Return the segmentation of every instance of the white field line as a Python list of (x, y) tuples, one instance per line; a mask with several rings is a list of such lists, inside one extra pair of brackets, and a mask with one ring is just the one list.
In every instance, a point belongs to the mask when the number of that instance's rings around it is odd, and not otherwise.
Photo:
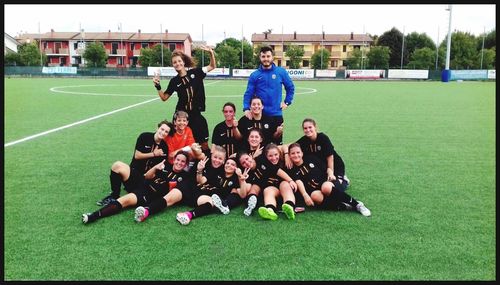
[(135, 107), (160, 99), (159, 97), (157, 98), (152, 99), (132, 105), (99, 115), (89, 118), (73, 123), (60, 127), (46, 131), (33, 135), (24, 138), (11, 142), (4, 144), (4, 147), (7, 147), (23, 142), (39, 137), (55, 132), (68, 128), (81, 124), (100, 118), (106, 116), (122, 111)]

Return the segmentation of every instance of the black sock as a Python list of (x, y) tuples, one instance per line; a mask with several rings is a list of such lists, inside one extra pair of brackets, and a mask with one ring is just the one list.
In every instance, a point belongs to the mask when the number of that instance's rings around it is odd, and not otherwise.
[(199, 217), (207, 215), (211, 213), (213, 209), (213, 206), (208, 202), (205, 203), (196, 207), (191, 211), (193, 219)]
[(149, 214), (150, 215), (160, 212), (167, 207), (167, 201), (162, 197), (152, 201), (151, 203), (146, 206), (148, 208)]
[(120, 193), (121, 189), (122, 179), (121, 175), (111, 170), (109, 178), (110, 176), (111, 193), (112, 197), (116, 199), (120, 197)]
[(117, 200), (113, 200), (115, 201), (109, 202), (111, 203), (90, 215), (95, 219), (107, 217), (118, 213), (122, 210), (122, 206)]
[(267, 208), (271, 208), (276, 214), (277, 210), (276, 206), (275, 206), (271, 204), (268, 204), (264, 206)]
[(354, 207), (356, 207), (358, 203), (358, 201), (349, 195), (342, 191), (333, 191), (331, 194), (335, 200), (346, 203)]
[(284, 203), (286, 204), (290, 204), (288, 205), (292, 206), (292, 208), (295, 208), (295, 203), (289, 200)]
[(226, 200), (226, 202), (227, 206), (231, 209), (241, 204), (243, 200), (237, 193), (230, 193), (225, 200)]

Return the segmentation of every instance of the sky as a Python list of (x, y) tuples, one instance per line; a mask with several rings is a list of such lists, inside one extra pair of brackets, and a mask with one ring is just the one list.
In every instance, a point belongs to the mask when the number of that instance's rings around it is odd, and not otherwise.
[[(379, 4), (373, 5), (358, 4), (354, 5), (341, 5), (335, 4), (321, 5), (317, 4), (283, 5), (270, 4), (248, 5), (213, 4), (203, 5), (136, 5), (99, 5), (95, 4), (81, 5), (38, 5), (24, 4), (20, 5), (10, 4), (4, 6), (4, 32), (14, 37), (22, 33), (45, 33), (53, 29), (57, 32), (78, 32), (81, 28), (88, 32), (119, 32), (120, 23), (124, 32), (136, 32), (140, 29), (144, 33), (153, 33), (167, 30), (172, 33), (189, 33), (193, 41), (205, 41), (210, 45), (214, 45), (229, 37), (239, 39), (243, 37), (250, 41), (252, 33), (261, 33), (271, 28), (274, 34), (291, 34), (295, 32), (302, 34), (319, 34), (323, 31), (328, 34), (357, 34), (368, 33), (372, 35), (380, 35), (394, 27), (406, 35), (413, 32), (425, 33), (436, 42), (441, 42), (445, 39), (449, 29), (449, 13), (447, 4), (423, 5), (416, 4), (410, 5)], [(470, 33), (478, 36), (496, 29), (496, 6), (492, 4), (479, 4), (475, 5), (452, 4), (451, 29)]]

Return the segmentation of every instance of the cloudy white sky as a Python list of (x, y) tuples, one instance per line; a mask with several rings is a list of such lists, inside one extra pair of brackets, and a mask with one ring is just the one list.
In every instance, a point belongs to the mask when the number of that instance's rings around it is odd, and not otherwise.
[[(88, 32), (105, 32), (109, 30), (117, 32), (120, 22), (124, 32), (136, 32), (139, 28), (143, 32), (158, 32), (166, 29), (174, 33), (189, 33), (194, 41), (204, 40), (213, 45), (228, 37), (251, 39), (251, 33), (260, 33), (269, 29), (275, 34), (288, 33), (321, 33), (322, 29), (330, 34), (366, 33), (380, 35), (394, 27), (407, 34), (412, 32), (425, 33), (435, 41), (442, 41), (448, 32), (449, 18), (448, 5), (441, 4), (431, 5), (393, 5), (389, 4), (365, 5), (338, 5), (334, 4), (324, 5), (228, 5), (222, 4), (196, 5), (59, 5), (4, 5), (4, 31), (13, 37), (21, 33), (38, 33), (39, 29), (43, 33), (53, 29), (60, 32), (76, 32), (81, 28)], [(496, 29), (496, 20), (495, 5), (487, 4), (469, 5), (453, 4), (451, 29), (471, 33), (477, 36), (483, 33)]]

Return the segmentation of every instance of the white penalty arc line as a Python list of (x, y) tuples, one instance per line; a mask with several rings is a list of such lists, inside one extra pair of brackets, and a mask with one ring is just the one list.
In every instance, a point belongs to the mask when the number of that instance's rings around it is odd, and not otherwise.
[(160, 99), (159, 97), (157, 98), (152, 99), (132, 105), (99, 115), (89, 118), (73, 123), (60, 127), (46, 131), (11, 142), (4, 144), (4, 147), (7, 147), (42, 136), (62, 130), (68, 128), (81, 124), (106, 116), (119, 112), (135, 107), (154, 101)]

